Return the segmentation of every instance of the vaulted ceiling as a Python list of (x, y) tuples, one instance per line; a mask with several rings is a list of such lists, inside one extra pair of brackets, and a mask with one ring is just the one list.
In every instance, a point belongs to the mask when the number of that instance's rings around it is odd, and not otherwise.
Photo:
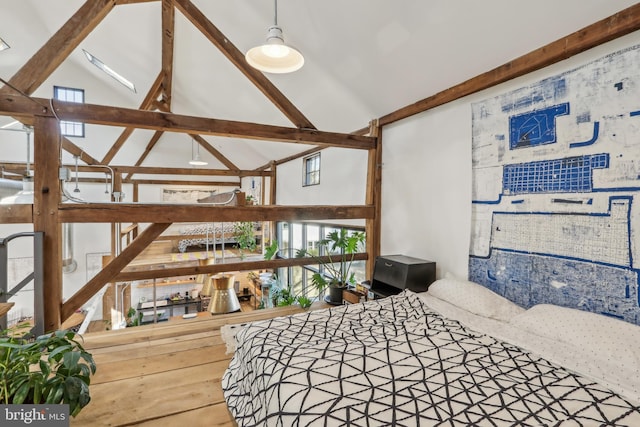
[[(54, 85), (84, 88), (87, 103), (169, 111), (180, 114), (291, 127), (314, 127), (321, 130), (348, 133), (367, 126), (369, 121), (455, 85), (560, 38), (636, 3), (630, 0), (584, 2), (579, 0), (522, 2), (510, 0), (467, 1), (463, 0), (315, 0), (279, 0), (277, 21), (283, 29), (286, 42), (298, 48), (305, 56), (305, 66), (293, 74), (247, 76), (246, 64), (235, 65), (211, 42), (216, 28), (230, 57), (264, 41), (267, 27), (273, 24), (274, 0), (245, 0), (223, 1), (199, 0), (88, 0), (105, 6), (106, 13), (93, 29), (43, 81), (25, 91), (34, 96), (51, 99)], [(0, 52), (0, 78), (10, 81), (84, 4), (85, 0), (3, 0), (0, 6), (0, 37), (12, 47)], [(191, 139), (183, 134), (166, 133), (159, 135), (147, 130), (134, 130), (119, 150), (111, 149), (125, 129), (91, 125), (85, 138), (68, 138), (95, 159), (121, 165), (185, 167), (191, 153)], [(195, 139), (206, 148), (199, 151), (209, 162), (208, 168), (253, 169), (313, 147), (304, 145), (204, 136)], [(86, 50), (136, 84), (135, 94), (89, 63), (81, 50)], [(0, 132), (0, 161), (20, 160), (23, 150), (13, 150), (6, 141), (22, 141), (14, 133)], [(0, 117), (0, 127), (11, 122), (12, 117)], [(197, 28), (193, 22), (210, 23), (209, 27)], [(65, 42), (54, 48), (64, 50)]]

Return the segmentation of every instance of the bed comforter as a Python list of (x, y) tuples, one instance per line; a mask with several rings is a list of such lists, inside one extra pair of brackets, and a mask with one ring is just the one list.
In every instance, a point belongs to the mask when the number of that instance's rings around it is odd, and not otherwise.
[(472, 330), (433, 311), (414, 293), (407, 291), (399, 295), (362, 304), (349, 305), (253, 323), (240, 330), (236, 337), (237, 349), (222, 380), (224, 395), (231, 412), (240, 426), (466, 426), (640, 426), (640, 406), (591, 380), (564, 369), (518, 347)]

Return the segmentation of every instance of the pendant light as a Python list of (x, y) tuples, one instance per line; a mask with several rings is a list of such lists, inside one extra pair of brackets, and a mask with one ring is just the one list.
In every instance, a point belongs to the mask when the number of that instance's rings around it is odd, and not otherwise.
[(285, 44), (282, 29), (278, 26), (277, 19), (277, 0), (274, 0), (275, 11), (274, 18), (274, 25), (268, 28), (266, 43), (251, 49), (246, 53), (245, 57), (249, 65), (261, 71), (271, 73), (288, 73), (296, 71), (302, 67), (304, 63), (304, 58), (300, 52), (292, 47)]
[[(199, 144), (194, 144), (195, 141), (192, 137), (191, 141), (192, 145), (192, 157), (190, 161), (189, 162), (190, 165), (197, 166), (204, 166), (208, 164), (209, 163), (205, 161), (200, 158), (199, 148)], [(195, 154), (194, 152), (194, 145), (196, 146)]]

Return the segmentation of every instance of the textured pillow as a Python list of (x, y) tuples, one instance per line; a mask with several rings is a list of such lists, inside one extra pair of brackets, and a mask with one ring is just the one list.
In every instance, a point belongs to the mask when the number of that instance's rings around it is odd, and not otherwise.
[(428, 289), (428, 294), (461, 308), (478, 315), (502, 321), (509, 321), (512, 317), (525, 311), (525, 310), (514, 303), (499, 295), (479, 284), (465, 280), (450, 277), (446, 277), (431, 284)]
[(598, 360), (606, 361), (616, 365), (625, 370), (640, 375), (640, 327), (630, 323), (595, 313), (569, 308), (546, 304), (539, 304), (513, 318), (510, 323), (514, 326), (524, 329), (537, 335), (569, 344), (577, 348), (583, 354)]

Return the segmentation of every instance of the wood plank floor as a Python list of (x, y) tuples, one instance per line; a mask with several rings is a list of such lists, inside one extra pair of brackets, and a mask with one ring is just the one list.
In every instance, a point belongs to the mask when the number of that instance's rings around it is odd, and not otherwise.
[[(153, 325), (148, 325), (120, 330), (85, 334), (84, 339), (85, 348), (92, 354), (98, 369), (90, 385), (91, 401), (76, 418), (71, 419), (71, 426), (179, 426), (183, 427), (210, 426), (235, 426), (236, 424), (228, 410), (221, 390), (221, 378), (229, 363), (231, 355), (226, 354), (226, 347), (220, 336), (220, 327), (226, 324), (232, 324), (264, 319), (301, 312), (298, 306), (290, 306), (271, 309), (212, 316), (208, 312), (200, 313), (196, 318), (186, 320), (179, 318)], [(315, 304), (312, 309), (326, 308), (325, 304)]]

